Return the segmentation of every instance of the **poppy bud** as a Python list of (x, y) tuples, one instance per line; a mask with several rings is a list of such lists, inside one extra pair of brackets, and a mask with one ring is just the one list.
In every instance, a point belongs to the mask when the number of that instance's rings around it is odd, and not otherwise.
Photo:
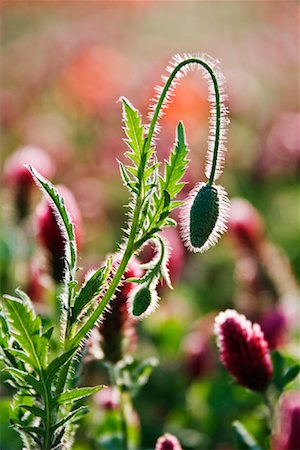
[(149, 316), (158, 306), (158, 295), (155, 286), (142, 285), (138, 285), (132, 292), (129, 298), (128, 307), (129, 305), (129, 312), (131, 316), (135, 319), (141, 320)]
[(273, 370), (268, 345), (258, 324), (253, 324), (243, 315), (238, 313), (234, 310), (228, 309), (217, 316), (215, 320), (215, 333), (217, 337), (217, 342), (220, 352), (220, 359), (229, 372), (235, 377), (238, 383), (255, 391), (264, 391), (271, 381)]
[(221, 234), (225, 233), (229, 207), (229, 201), (225, 190), (220, 186), (213, 185), (202, 183), (198, 183), (190, 193), (183, 207), (181, 215), (181, 234), (186, 247), (193, 252), (203, 252), (207, 250), (216, 243)]

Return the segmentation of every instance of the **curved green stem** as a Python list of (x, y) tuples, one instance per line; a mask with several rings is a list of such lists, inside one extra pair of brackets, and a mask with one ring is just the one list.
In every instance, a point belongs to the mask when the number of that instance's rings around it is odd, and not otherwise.
[(185, 66), (191, 64), (198, 64), (205, 68), (208, 72), (211, 77), (214, 87), (215, 94), (216, 112), (216, 117), (215, 140), (214, 145), (213, 158), (210, 175), (208, 183), (213, 184), (217, 164), (219, 144), (220, 139), (221, 119), (221, 109), (220, 92), (218, 84), (217, 78), (212, 68), (204, 61), (200, 59), (195, 57), (191, 57), (183, 61), (176, 66), (170, 75), (163, 89), (156, 107), (151, 121), (149, 127), (147, 144), (146, 145), (146, 150), (150, 149), (151, 142), (155, 129), (157, 123), (159, 118), (159, 114), (162, 107), (168, 91), (170, 88), (178, 72)]

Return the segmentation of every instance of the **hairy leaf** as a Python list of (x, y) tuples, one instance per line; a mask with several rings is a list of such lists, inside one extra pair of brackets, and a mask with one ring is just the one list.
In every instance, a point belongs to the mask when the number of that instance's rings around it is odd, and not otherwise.
[(31, 165), (27, 166), (33, 177), (36, 183), (42, 190), (46, 196), (50, 201), (58, 218), (59, 222), (61, 226), (61, 230), (66, 240), (65, 254), (66, 258), (66, 267), (69, 272), (70, 280), (73, 280), (75, 276), (77, 256), (77, 250), (75, 237), (74, 228), (70, 215), (68, 212), (63, 198), (52, 184), (51, 182), (47, 180), (35, 169)]
[(75, 402), (93, 394), (97, 392), (104, 387), (102, 386), (98, 386), (94, 387), (88, 387), (76, 388), (70, 391), (67, 391), (53, 398), (53, 402), (55, 402), (59, 404), (67, 404)]
[(174, 150), (170, 152), (170, 156), (168, 162), (166, 160), (164, 177), (160, 179), (161, 187), (165, 197), (165, 190), (168, 194), (168, 199), (169, 203), (181, 190), (185, 183), (180, 182), (187, 168), (188, 162), (189, 162), (187, 158), (188, 152), (188, 148), (185, 140), (185, 136), (183, 124), (180, 121), (177, 127), (177, 135), (176, 144)]

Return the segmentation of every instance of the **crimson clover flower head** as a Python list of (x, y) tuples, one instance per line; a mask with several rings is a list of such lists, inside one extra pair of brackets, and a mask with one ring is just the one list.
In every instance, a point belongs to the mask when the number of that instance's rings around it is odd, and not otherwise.
[(229, 309), (224, 312), (219, 313), (215, 320), (215, 326), (214, 330), (217, 337), (217, 342), (220, 352), (220, 359), (228, 371), (234, 376), (238, 383), (252, 390), (261, 392), (265, 390), (271, 381), (273, 371), (268, 344), (264, 337), (261, 327), (257, 324), (253, 324), (243, 315), (234, 310)]
[(182, 448), (178, 440), (174, 435), (167, 433), (166, 433), (158, 439), (156, 443), (155, 450), (182, 450)]

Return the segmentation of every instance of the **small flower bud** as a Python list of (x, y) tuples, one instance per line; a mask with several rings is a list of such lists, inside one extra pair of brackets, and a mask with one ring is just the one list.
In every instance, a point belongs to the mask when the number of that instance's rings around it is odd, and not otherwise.
[[(37, 234), (40, 242), (49, 253), (52, 275), (55, 281), (59, 282), (63, 279), (64, 265), (64, 254), (65, 240), (54, 212), (49, 202), (45, 199), (43, 199), (37, 208), (36, 213)], [(82, 235), (81, 216), (77, 203), (72, 193), (65, 186), (57, 186), (58, 191), (64, 199), (68, 211), (73, 221), (77, 247), (80, 247)]]
[(217, 343), (220, 350), (220, 359), (228, 370), (236, 379), (238, 383), (255, 391), (264, 391), (267, 387), (271, 380), (273, 371), (268, 345), (258, 324), (253, 324), (243, 315), (238, 313), (234, 310), (228, 309), (217, 316), (215, 320), (215, 333), (217, 337)]
[(186, 202), (182, 210), (181, 219), (181, 232), (183, 240), (187, 248), (193, 252), (204, 252), (216, 243), (220, 235), (226, 231), (226, 225), (229, 208), (229, 201), (226, 192), (222, 187), (203, 183), (199, 183), (190, 193)]
[(158, 439), (156, 443), (155, 450), (182, 450), (182, 448), (178, 440), (175, 436), (168, 433), (166, 433)]
[(300, 449), (300, 432), (299, 434), (300, 426), (300, 392), (291, 391), (283, 395), (279, 404), (279, 412), (277, 420), (277, 424), (274, 435), (272, 439), (272, 444), (271, 446), (272, 450), (296, 450)]
[(158, 306), (158, 295), (155, 287), (150, 287), (146, 285), (138, 285), (133, 291), (129, 299), (128, 305), (129, 307), (129, 312), (133, 318), (141, 320), (149, 316)]

